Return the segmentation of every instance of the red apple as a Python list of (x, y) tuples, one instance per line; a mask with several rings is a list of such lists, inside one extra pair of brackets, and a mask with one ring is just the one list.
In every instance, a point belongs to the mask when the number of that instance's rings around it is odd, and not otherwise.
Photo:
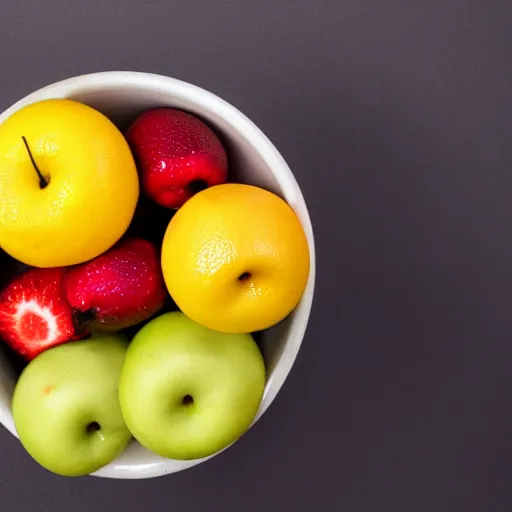
[(126, 136), (136, 160), (143, 190), (154, 201), (167, 208), (179, 208), (195, 193), (205, 188), (227, 182), (228, 175), (228, 165), (226, 152), (216, 134), (199, 118), (183, 111), (171, 108), (158, 108), (143, 113), (134, 122), (129, 129)]
[(125, 239), (102, 255), (88, 262), (68, 269), (65, 274), (63, 286), (68, 301), (73, 309), (80, 312), (81, 321), (85, 323), (91, 322), (90, 327), (94, 329), (111, 331), (120, 330), (140, 323), (151, 317), (163, 307), (167, 294), (161, 271), (159, 254), (154, 244), (141, 238)]

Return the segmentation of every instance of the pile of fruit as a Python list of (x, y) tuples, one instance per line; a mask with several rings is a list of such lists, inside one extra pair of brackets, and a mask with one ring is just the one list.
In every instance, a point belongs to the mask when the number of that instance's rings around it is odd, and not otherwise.
[(12, 414), (21, 443), (38, 463), (59, 475), (76, 476), (92, 473), (115, 459), (133, 438), (158, 455), (175, 459), (192, 459), (210, 456), (236, 441), (250, 427), (260, 406), (267, 376), (264, 361), (253, 335), (282, 321), (295, 309), (304, 291), (309, 275), (309, 247), (299, 220), (288, 204), (273, 193), (254, 186), (231, 182), (230, 157), (214, 130), (195, 115), (168, 107), (152, 109), (136, 117), (124, 136), (114, 123), (95, 109), (75, 101), (60, 99), (37, 102), (15, 112), (0, 127), (0, 338), (24, 364), (13, 395)]

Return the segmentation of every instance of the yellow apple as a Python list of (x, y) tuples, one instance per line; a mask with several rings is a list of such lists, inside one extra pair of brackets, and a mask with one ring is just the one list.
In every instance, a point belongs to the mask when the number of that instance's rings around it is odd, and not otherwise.
[(20, 109), (0, 125), (0, 247), (16, 259), (31, 266), (50, 267), (73, 265), (89, 260), (103, 253), (118, 241), (129, 226), (134, 213), (139, 193), (138, 175), (132, 154), (122, 134), (110, 120), (95, 109), (75, 101), (64, 99), (40, 101)]

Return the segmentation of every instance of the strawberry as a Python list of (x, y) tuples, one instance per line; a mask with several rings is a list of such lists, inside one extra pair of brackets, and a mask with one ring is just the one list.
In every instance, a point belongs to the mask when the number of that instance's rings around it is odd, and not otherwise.
[(50, 269), (31, 269), (18, 276), (5, 287), (0, 294), (0, 337), (14, 350), (29, 361), (46, 349), (69, 341), (81, 338), (75, 327), (73, 311), (66, 299), (63, 290), (63, 284), (64, 268), (52, 268)]
[(92, 329), (114, 331), (134, 326), (148, 319), (162, 309), (167, 298), (167, 292), (161, 271), (159, 250), (154, 244), (141, 238), (127, 238), (117, 244), (107, 252), (90, 261), (67, 269), (63, 282), (66, 299), (84, 324), (90, 323)]

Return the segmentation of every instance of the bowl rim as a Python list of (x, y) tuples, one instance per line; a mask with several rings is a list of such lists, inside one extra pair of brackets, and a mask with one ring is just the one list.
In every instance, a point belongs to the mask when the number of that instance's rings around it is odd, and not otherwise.
[[(294, 312), (286, 343), (272, 374), (266, 383), (265, 392), (258, 413), (251, 426), (255, 424), (272, 404), (288, 376), (296, 359), (304, 337), (311, 312), (316, 278), (316, 263), (315, 244), (312, 225), (307, 206), (299, 185), (286, 161), (271, 141), (255, 123), (233, 105), (210, 91), (179, 79), (157, 74), (135, 71), (104, 71), (71, 77), (45, 86), (23, 97), (0, 114), (0, 124), (17, 110), (33, 102), (54, 98), (66, 98), (89, 92), (115, 90), (121, 87), (137, 86), (184, 99), (201, 110), (209, 111), (219, 117), (241, 136), (258, 154), (272, 171), (282, 190), (284, 198), (296, 212), (306, 233), (310, 252), (310, 272), (307, 285), (301, 300)], [(208, 457), (191, 461), (171, 461), (163, 458), (147, 464), (141, 462), (131, 464), (112, 462), (91, 475), (109, 478), (134, 479), (156, 477), (184, 470), (217, 456), (222, 451)], [(10, 404), (0, 403), (0, 423), (16, 437), (18, 437), (13, 421)]]

